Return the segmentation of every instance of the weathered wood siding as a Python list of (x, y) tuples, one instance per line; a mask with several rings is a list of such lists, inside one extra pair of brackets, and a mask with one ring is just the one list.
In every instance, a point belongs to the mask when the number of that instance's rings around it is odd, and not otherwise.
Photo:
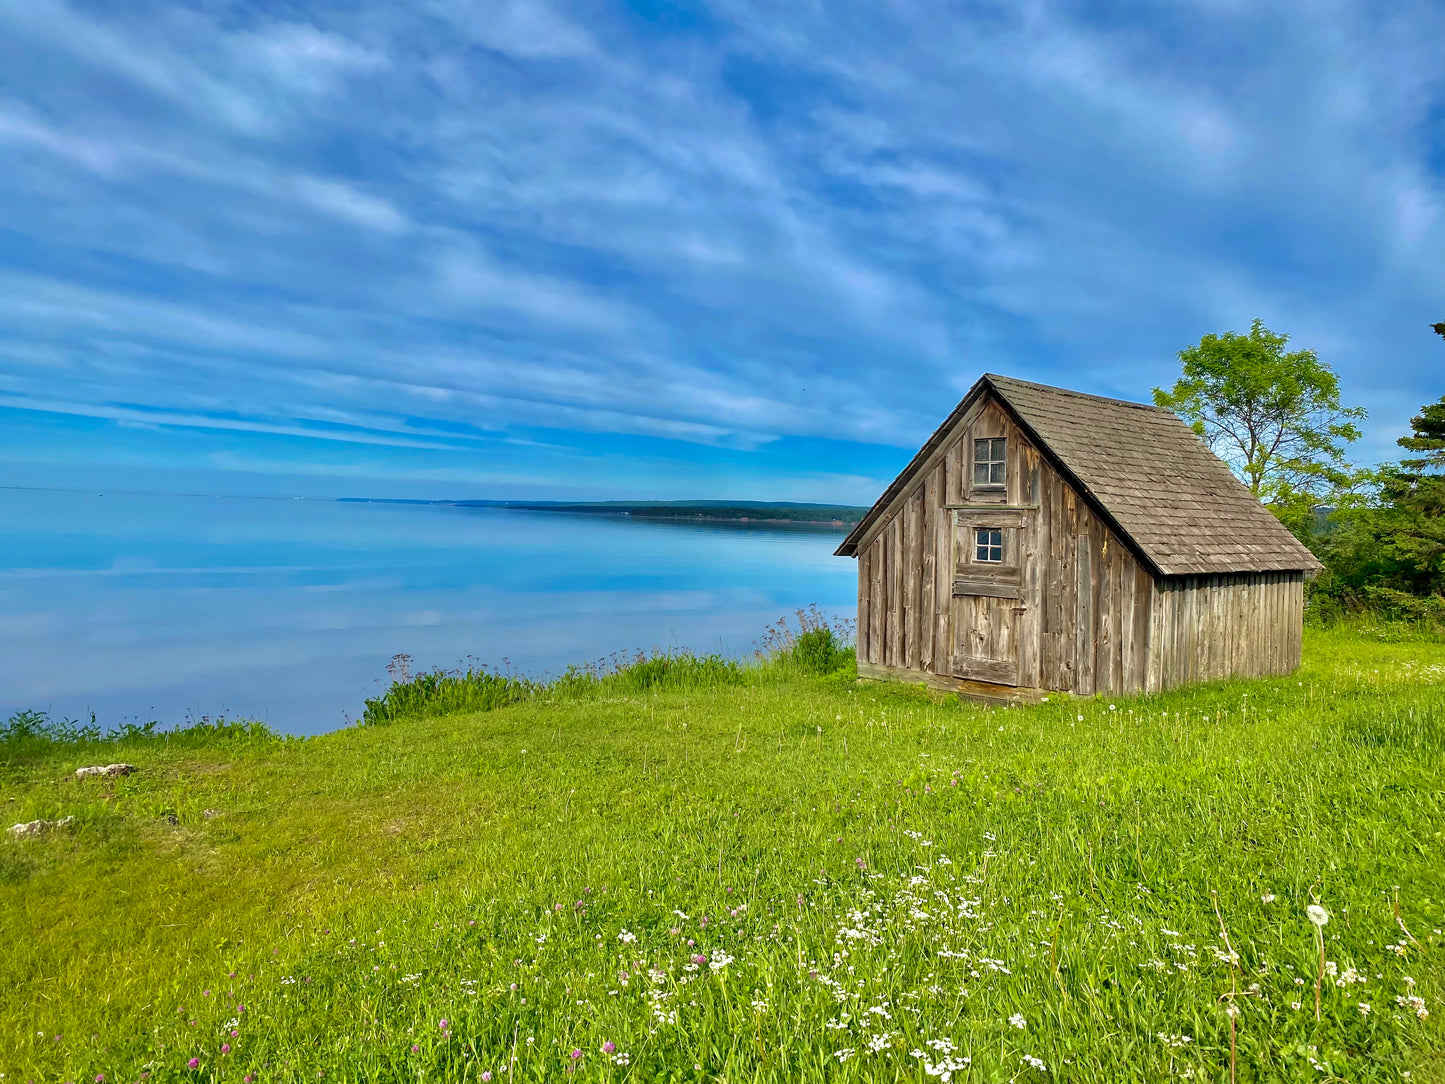
[[(1017, 429), (1006, 412), (986, 396), (967, 416), (859, 543), (859, 672), (875, 667), (933, 675), (949, 686), (969, 677), (1005, 681), (1021, 689), (1072, 691), (1083, 694), (1144, 691), (1149, 676), (1153, 581), (1134, 556)], [(971, 475), (973, 439), (998, 435), (1008, 438), (1008, 480), (1003, 490), (975, 488)], [(1006, 526), (1011, 550), (1006, 566), (971, 566), (969, 539), (956, 540), (956, 520), (969, 524)], [(1017, 675), (960, 669), (965, 658), (1016, 651)]]
[(1153, 691), (1234, 676), (1258, 676), (1290, 673), (1300, 665), (1303, 609), (1303, 572), (1264, 572), (1223, 575), (1172, 577), (1159, 581), (1156, 586), (1147, 689)]

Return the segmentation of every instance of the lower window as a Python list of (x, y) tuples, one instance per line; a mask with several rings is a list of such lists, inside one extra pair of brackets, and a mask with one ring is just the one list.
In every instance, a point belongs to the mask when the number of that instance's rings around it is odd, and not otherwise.
[(1002, 528), (976, 528), (975, 537), (975, 560), (979, 562), (998, 563), (1003, 562), (1003, 545)]

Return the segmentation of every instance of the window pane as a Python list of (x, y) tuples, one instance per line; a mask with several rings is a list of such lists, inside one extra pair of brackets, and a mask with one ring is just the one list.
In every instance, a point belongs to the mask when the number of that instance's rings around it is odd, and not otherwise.
[(1002, 484), (1006, 483), (1006, 463), (1002, 462), (995, 462), (991, 464), (990, 482), (994, 484)]
[(980, 562), (1001, 563), (1003, 559), (1002, 530), (995, 528), (976, 528), (975, 533), (975, 560)]
[(1006, 438), (994, 438), (991, 442), (991, 450), (990, 459), (996, 461), (1002, 461), (1005, 457)]
[(973, 458), (975, 463), (987, 463), (990, 459), (990, 441), (985, 438), (983, 439), (975, 439), (974, 444), (974, 454)]
[(986, 462), (977, 462), (974, 466), (974, 483), (980, 485), (984, 485), (988, 484), (990, 475), (990, 465)]

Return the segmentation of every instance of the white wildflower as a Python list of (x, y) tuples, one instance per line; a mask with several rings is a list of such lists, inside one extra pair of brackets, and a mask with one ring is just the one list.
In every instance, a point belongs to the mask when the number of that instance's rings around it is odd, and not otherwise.
[(1401, 995), (1396, 998), (1397, 1005), (1412, 1012), (1421, 1020), (1425, 1020), (1429, 1015), (1424, 999), (1417, 995)]

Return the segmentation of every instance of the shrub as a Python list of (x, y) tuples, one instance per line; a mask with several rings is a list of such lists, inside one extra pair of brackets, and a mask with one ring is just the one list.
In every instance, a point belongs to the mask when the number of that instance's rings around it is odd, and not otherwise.
[(767, 627), (757, 649), (758, 657), (766, 662), (777, 662), (810, 674), (829, 674), (846, 668), (854, 664), (854, 651), (850, 643), (855, 622), (851, 619), (841, 618), (830, 620), (816, 604), (796, 611), (797, 626), (795, 630), (786, 617)]
[(791, 660), (802, 670), (809, 673), (826, 674), (844, 668), (853, 658), (851, 649), (839, 643), (834, 630), (826, 625), (810, 629), (798, 636), (791, 649)]

